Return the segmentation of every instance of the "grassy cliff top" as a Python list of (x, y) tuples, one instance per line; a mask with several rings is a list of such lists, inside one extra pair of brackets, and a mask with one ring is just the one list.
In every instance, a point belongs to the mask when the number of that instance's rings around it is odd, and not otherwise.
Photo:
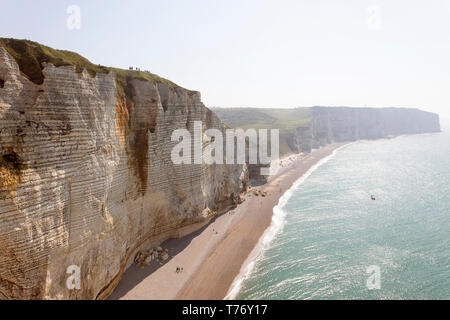
[[(112, 71), (115, 73), (116, 81), (119, 92), (124, 93), (128, 80), (135, 79), (146, 81), (150, 81), (154, 83), (165, 83), (171, 88), (181, 87), (174, 83), (157, 75), (146, 72), (107, 67), (93, 64), (87, 59), (76, 53), (70, 51), (54, 49), (32, 41), (6, 38), (0, 38), (0, 47), (4, 47), (15, 60), (19, 66), (20, 72), (31, 81), (37, 84), (42, 84), (44, 80), (44, 76), (42, 72), (43, 68), (42, 62), (51, 63), (57, 67), (70, 65), (75, 66), (76, 72), (80, 73), (86, 70), (93, 78), (98, 73), (108, 73)], [(189, 94), (195, 92), (188, 90)]]
[(252, 128), (258, 129), (261, 128), (287, 130), (291, 130), (301, 127), (308, 127), (312, 118), (312, 113), (311, 108), (276, 109), (274, 108), (213, 108), (213, 110), (225, 123), (234, 128), (241, 128), (245, 129)]
[(250, 129), (279, 129), (280, 136), (279, 147), (280, 154), (281, 156), (297, 152), (293, 149), (292, 142), (292, 137), (294, 137), (296, 130), (300, 128), (306, 128), (310, 126), (312, 119), (312, 108), (297, 108), (287, 109), (265, 108), (211, 108), (219, 117), (223, 122), (233, 128), (240, 128), (245, 130)]

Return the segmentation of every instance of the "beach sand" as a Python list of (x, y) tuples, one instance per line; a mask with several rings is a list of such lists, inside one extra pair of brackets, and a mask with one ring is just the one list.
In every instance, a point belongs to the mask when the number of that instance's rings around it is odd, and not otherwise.
[[(153, 262), (148, 267), (140, 268), (134, 265), (128, 269), (109, 299), (135, 299), (139, 300), (156, 299), (223, 299), (226, 295), (235, 278), (240, 272), (243, 265), (272, 221), (273, 209), (278, 203), (281, 196), (303, 175), (314, 165), (322, 159), (330, 155), (334, 150), (344, 144), (336, 143), (318, 149), (303, 157), (297, 157), (286, 166), (282, 167), (267, 183), (254, 189), (267, 192), (265, 197), (255, 195), (250, 191), (245, 197), (246, 201), (234, 208), (217, 216), (201, 229), (189, 235), (179, 239), (172, 239), (163, 243), (161, 247), (169, 250), (169, 254), (172, 258), (165, 263)], [(176, 273), (177, 267), (184, 268), (182, 272)]]

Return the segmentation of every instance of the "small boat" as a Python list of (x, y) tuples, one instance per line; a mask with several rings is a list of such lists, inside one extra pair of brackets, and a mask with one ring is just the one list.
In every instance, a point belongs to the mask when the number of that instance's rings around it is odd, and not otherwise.
[(371, 200), (376, 200), (375, 196), (373, 195), (371, 195)]

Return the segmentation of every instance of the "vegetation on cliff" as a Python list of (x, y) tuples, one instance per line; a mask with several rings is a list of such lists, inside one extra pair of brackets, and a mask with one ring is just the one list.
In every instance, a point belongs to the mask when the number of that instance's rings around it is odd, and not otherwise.
[(114, 71), (118, 91), (120, 95), (127, 94), (126, 86), (129, 80), (135, 79), (157, 83), (165, 83), (172, 89), (180, 86), (170, 81), (152, 73), (134, 70), (128, 70), (97, 65), (93, 64), (87, 59), (76, 53), (70, 51), (54, 49), (33, 41), (4, 38), (0, 38), (0, 46), (5, 48), (11, 56), (13, 56), (19, 67), (21, 73), (31, 81), (39, 85), (43, 83), (44, 77), (42, 71), (44, 67), (42, 63), (51, 63), (57, 67), (74, 65), (78, 74), (86, 70), (93, 78), (99, 73), (107, 74)]
[(212, 108), (226, 124), (234, 128), (241, 128), (245, 129), (250, 128), (256, 128), (279, 129), (288, 130), (303, 127), (308, 127), (312, 119), (312, 113), (311, 108), (276, 109), (274, 108)]
[(292, 138), (295, 134), (296, 130), (300, 128), (308, 128), (312, 120), (312, 108), (306, 108), (280, 109), (272, 108), (213, 108), (213, 110), (225, 124), (233, 128), (237, 128), (248, 129), (252, 128), (257, 129), (280, 129), (280, 154), (284, 155), (297, 152), (293, 146)]

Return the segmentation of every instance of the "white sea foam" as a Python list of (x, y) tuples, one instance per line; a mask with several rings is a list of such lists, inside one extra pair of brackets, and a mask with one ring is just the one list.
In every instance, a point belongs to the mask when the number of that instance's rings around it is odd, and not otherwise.
[(231, 300), (235, 299), (242, 287), (246, 279), (250, 277), (258, 261), (263, 255), (264, 251), (268, 249), (275, 236), (283, 229), (286, 219), (287, 212), (283, 209), (297, 188), (318, 168), (327, 162), (341, 149), (354, 143), (350, 143), (336, 149), (328, 156), (322, 159), (314, 165), (292, 185), (292, 187), (285, 192), (280, 198), (278, 204), (273, 209), (273, 214), (271, 224), (265, 231), (252, 251), (242, 266), (240, 272), (234, 280), (227, 294), (224, 299), (227, 300)]

